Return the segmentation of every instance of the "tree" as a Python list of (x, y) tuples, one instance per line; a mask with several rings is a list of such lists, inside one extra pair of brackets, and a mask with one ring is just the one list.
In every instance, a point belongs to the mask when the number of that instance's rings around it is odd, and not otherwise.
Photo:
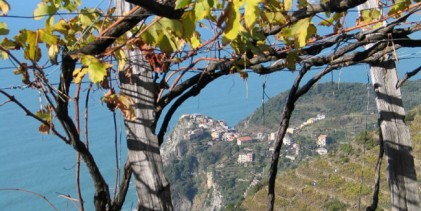
[[(306, 1), (245, 0), (197, 1), (186, 0), (166, 1), (116, 0), (116, 8), (82, 8), (81, 0), (42, 0), (34, 11), (34, 19), (45, 20), (44, 27), (36, 30), (22, 29), (16, 36), (3, 38), (0, 47), (3, 58), (13, 61), (17, 67), (14, 73), (22, 76), (22, 83), (40, 91), (47, 102), (46, 106), (37, 112), (31, 111), (17, 99), (0, 88), (0, 93), (26, 112), (30, 116), (41, 123), (40, 132), (53, 134), (74, 148), (84, 161), (94, 182), (95, 190), (94, 202), (96, 210), (119, 210), (123, 204), (131, 174), (135, 180), (140, 210), (172, 210), (169, 185), (164, 175), (159, 147), (163, 141), (168, 124), (174, 112), (186, 99), (198, 95), (203, 88), (221, 76), (237, 73), (246, 80), (249, 72), (264, 75), (279, 71), (299, 71), (283, 113), (270, 169), (268, 210), (272, 210), (274, 201), (274, 186), (282, 141), (297, 99), (303, 95), (323, 76), (336, 69), (362, 63), (372, 63), (382, 59), (385, 54), (394, 53), (397, 49), (407, 47), (419, 47), (421, 42), (408, 37), (421, 29), (416, 21), (406, 28), (401, 27), (404, 22), (421, 9), (420, 3), (403, 0), (385, 3), (383, 16), (377, 8), (363, 11), (355, 26), (346, 28), (343, 23), (350, 18), (349, 11), (366, 1), (360, 0), (329, 0), (311, 4)], [(97, 84), (108, 91), (102, 99), (111, 111), (120, 110), (125, 119), (126, 135), (129, 154), (118, 189), (112, 198), (107, 183), (104, 179), (83, 137), (79, 117), (80, 113), (79, 96), (81, 87), (91, 88), (92, 84)], [(52, 66), (60, 66), (61, 72), (58, 86), (51, 84), (44, 63), (46, 59)], [(314, 67), (324, 67), (322, 71), (315, 75), (305, 84), (300, 86), (301, 79)], [(0, 0), (0, 10), (6, 16), (10, 7), (6, 0)], [(1, 22), (0, 34), (8, 35), (7, 23)], [(70, 17), (57, 20), (56, 15), (65, 12), (70, 13)], [(374, 25), (374, 29), (363, 32), (359, 30), (368, 25)], [(82, 195), (79, 190), (80, 209), (84, 209)], [(377, 24), (388, 19), (392, 21), (383, 26)], [(367, 43), (373, 43), (372, 47), (362, 50)], [(68, 111), (75, 108), (74, 116)], [(48, 58), (41, 55), (46, 50)], [(74, 91), (76, 98), (69, 95)], [(120, 84), (112, 82), (117, 78)], [(75, 105), (68, 104), (71, 99)], [(160, 117), (163, 124), (158, 125)], [(326, 32), (325, 27), (333, 32)]]

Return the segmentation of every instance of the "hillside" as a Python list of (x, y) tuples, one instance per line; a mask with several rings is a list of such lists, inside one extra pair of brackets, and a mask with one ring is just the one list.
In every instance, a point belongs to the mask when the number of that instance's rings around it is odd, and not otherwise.
[[(367, 88), (365, 84), (344, 84), (339, 85), (320, 84), (308, 95), (299, 101), (293, 117), (290, 133), (284, 140), (279, 167), (280, 174), (286, 177), (279, 181), (288, 181), (286, 184), (279, 182), (281, 194), (288, 194), (283, 198), (278, 198), (283, 208), (295, 204), (300, 205), (298, 196), (311, 197), (305, 194), (315, 195), (314, 199), (323, 199), (315, 208), (320, 209), (327, 206), (344, 206), (350, 208), (355, 207), (355, 199), (361, 198), (361, 204), (369, 202), (373, 174), (370, 165), (376, 160), (377, 152), (375, 136), (377, 116), (372, 91), (367, 96)], [(271, 155), (274, 135), (287, 93), (285, 92), (265, 103), (263, 119), (263, 108), (260, 108), (234, 128), (229, 128), (223, 120), (218, 120), (202, 115), (183, 115), (161, 148), (167, 176), (171, 184), (173, 202), (176, 210), (222, 210), (239, 209), (241, 201), (247, 196), (264, 187)], [(421, 98), (415, 97), (421, 85), (420, 81), (410, 81), (403, 89), (405, 104), (409, 108), (421, 103)], [(249, 209), (260, 209), (259, 203), (248, 200), (242, 205)], [(356, 188), (361, 182), (361, 169), (365, 169), (361, 195), (359, 187), (356, 195)], [(417, 111), (411, 111), (408, 116), (414, 120), (417, 116)], [(372, 131), (367, 134), (372, 138), (365, 142), (365, 130)], [(264, 190), (251, 198), (265, 196)], [(266, 199), (257, 198), (264, 207)], [(287, 172), (287, 170), (296, 168), (298, 172)], [(328, 189), (339, 186), (343, 189)], [(297, 190), (289, 190), (296, 185)], [(319, 186), (325, 189), (316, 191)], [(340, 196), (339, 192), (345, 195)]]
[[(275, 210), (362, 210), (369, 206), (372, 200), (372, 195), (374, 183), (375, 170), (379, 148), (377, 144), (373, 147), (372, 143), (376, 143), (377, 134), (373, 131), (368, 135), (369, 139), (368, 143), (363, 141), (360, 136), (349, 144), (343, 144), (336, 150), (325, 156), (321, 156), (301, 164), (295, 169), (284, 172), (279, 175), (277, 179)], [(415, 160), (417, 172), (421, 172), (421, 136), (419, 132), (421, 129), (421, 106), (419, 106), (407, 113), (409, 117), (408, 122), (413, 140), (413, 144), (414, 148), (413, 153)], [(241, 206), (247, 210), (266, 210), (267, 190), (264, 182), (259, 191), (246, 197)], [(378, 210), (390, 210), (390, 197), (388, 189), (386, 165), (386, 161), (382, 161), (381, 178)], [(418, 173), (418, 179), (420, 182), (421, 177)]]
[[(377, 112), (374, 100), (374, 93), (371, 88), (367, 96), (367, 85), (360, 83), (342, 83), (340, 84), (324, 83), (315, 85), (310, 91), (299, 99), (291, 119), (291, 126), (296, 126), (307, 119), (315, 116), (319, 113), (323, 113), (327, 116), (333, 116), (340, 117), (347, 114), (356, 113), (364, 114), (367, 110), (367, 102), (368, 104), (368, 113), (375, 113)], [(253, 131), (257, 130), (267, 132), (276, 130), (280, 121), (282, 111), (287, 99), (288, 90), (270, 99), (261, 107), (244, 120), (239, 123), (237, 127), (241, 130), (246, 130)], [(417, 105), (421, 104), (421, 98), (418, 93), (421, 87), (421, 80), (409, 81), (402, 87), (402, 96), (405, 109), (410, 109)]]

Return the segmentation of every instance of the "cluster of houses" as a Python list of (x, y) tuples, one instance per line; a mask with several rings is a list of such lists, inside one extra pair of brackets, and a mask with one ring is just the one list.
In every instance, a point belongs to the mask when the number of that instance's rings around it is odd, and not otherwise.
[(187, 131), (184, 135), (184, 139), (189, 140), (200, 137), (206, 133), (210, 134), (212, 141), (222, 141), (231, 142), (236, 141), (237, 145), (241, 145), (242, 143), (249, 142), (253, 140), (253, 138), (249, 136), (241, 136), (234, 128), (230, 128), (225, 121), (221, 120), (215, 120), (207, 116), (199, 114), (190, 114), (192, 115), (185, 114), (180, 118), (185, 118), (189, 119), (187, 127)]
[(252, 152), (248, 152), (250, 153), (240, 154), (239, 153), (238, 160), (237, 158), (238, 163), (244, 163), (253, 162), (255, 158), (255, 154)]
[[(215, 142), (221, 141), (230, 142), (236, 141), (237, 145), (242, 145), (243, 143), (250, 142), (255, 139), (249, 136), (242, 136), (234, 129), (229, 127), (225, 121), (221, 120), (216, 120), (204, 115), (198, 114), (184, 114), (181, 118), (187, 119), (187, 129), (183, 137), (187, 140), (191, 140), (203, 136), (206, 132), (210, 136), (212, 141), (207, 144), (211, 145)], [(244, 163), (253, 162), (255, 158), (254, 152), (248, 152), (246, 153), (239, 154), (237, 162)]]
[[(260, 132), (255, 134), (255, 137), (247, 136), (243, 136), (233, 128), (230, 128), (226, 122), (222, 120), (216, 120), (204, 115), (198, 114), (186, 114), (181, 117), (187, 119), (187, 129), (183, 137), (187, 140), (191, 140), (205, 135), (210, 135), (212, 141), (208, 141), (208, 145), (213, 145), (214, 142), (222, 141), (229, 142), (236, 141), (237, 146), (256, 140), (267, 140), (272, 143), (276, 138), (276, 133), (265, 134)], [(300, 144), (294, 142), (292, 135), (300, 130), (304, 127), (326, 118), (324, 114), (318, 114), (317, 117), (309, 119), (296, 128), (288, 128), (285, 136), (283, 140), (283, 144), (290, 147), (289, 148), (291, 152), (286, 154), (286, 158), (294, 161), (300, 152)], [(330, 137), (326, 134), (321, 134), (316, 141), (317, 147), (316, 152), (321, 155), (327, 154), (328, 150), (325, 148), (331, 141)], [(246, 163), (253, 162), (255, 158), (255, 154), (252, 152), (247, 152), (245, 153), (239, 153), (237, 161), (239, 163)], [(273, 146), (268, 150), (273, 151)]]
[[(300, 131), (305, 127), (315, 123), (316, 122), (324, 119), (327, 117), (323, 114), (316, 114), (318, 115), (314, 118), (310, 118), (304, 122), (299, 126), (295, 128), (288, 128), (286, 132), (285, 136), (283, 139), (283, 144), (288, 147), (289, 146), (290, 147), (288, 151), (285, 156), (286, 158), (294, 161), (299, 154), (300, 150), (300, 146), (298, 143), (294, 143), (292, 136), (294, 133), (298, 133)], [(324, 155), (328, 153), (326, 146), (330, 144), (331, 142), (331, 138), (326, 134), (320, 134), (316, 140), (316, 144), (318, 148), (315, 151), (320, 155)], [(276, 137), (276, 133), (272, 133), (268, 135), (268, 141), (275, 141)], [(273, 151), (273, 147), (272, 147), (268, 150)]]

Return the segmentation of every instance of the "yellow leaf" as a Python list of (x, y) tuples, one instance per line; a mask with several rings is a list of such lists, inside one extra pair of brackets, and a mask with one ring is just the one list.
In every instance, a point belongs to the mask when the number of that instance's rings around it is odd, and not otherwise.
[(284, 7), (285, 11), (288, 11), (292, 9), (293, 4), (292, 0), (284, 0)]
[(287, 20), (283, 14), (279, 12), (266, 12), (262, 14), (262, 17), (266, 19), (270, 24), (279, 24), (281, 25), (286, 23), (287, 21)]
[(39, 36), (38, 32), (30, 31), (32, 30), (28, 30), (24, 29), (26, 30), (21, 30), (19, 35), (15, 36), (15, 40), (20, 43), (23, 47), (24, 45), (24, 55), (25, 59), (28, 59), (34, 62), (38, 61), (39, 60), (41, 56), (41, 52), (38, 46), (39, 42)]
[(3, 12), (0, 14), (5, 15), (6, 15), (10, 9), (10, 5), (4, 0), (0, 0), (0, 10)]
[(51, 45), (48, 49), (48, 55), (51, 62), (51, 63), (55, 65), (58, 64), (57, 59), (58, 54), (59, 50), (58, 45)]
[(59, 33), (67, 34), (67, 33), (69, 29), (70, 28), (69, 23), (68, 23), (64, 20), (63, 19), (59, 20), (55, 25), (53, 25), (51, 30), (54, 31), (61, 32)]
[(88, 72), (87, 68), (76, 68), (73, 73), (74, 81), (77, 84), (81, 83), (82, 80), (85, 75)]
[(234, 0), (233, 2), (229, 2), (227, 6), (226, 13), (227, 11), (227, 18), (225, 28), (223, 32), (223, 43), (224, 45), (236, 38), (239, 33), (241, 29), (241, 25), (240, 23), (241, 19), (241, 15), (239, 11), (239, 9), (242, 5), (242, 1), (240, 0)]
[(114, 52), (114, 55), (117, 60), (118, 65), (118, 69), (119, 71), (123, 71), (125, 69), (126, 61), (127, 57), (126, 59), (126, 55), (124, 51), (125, 50), (120, 49), (120, 50)]
[(298, 40), (298, 47), (302, 47), (306, 45), (307, 38), (308, 28), (310, 24), (310, 18), (306, 18), (300, 20), (292, 26), (291, 27), (291, 34), (295, 36)]
[(98, 83), (104, 80), (104, 77), (107, 76), (108, 68), (110, 68), (112, 65), (99, 60), (95, 57), (90, 55), (81, 55), (81, 61), (88, 71), (90, 80), (94, 83)]
[(197, 33), (192, 34), (194, 35), (190, 37), (192, 38), (189, 38), (189, 42), (192, 48), (196, 48), (200, 46), (201, 42), (200, 41), (200, 34), (196, 32)]
[(132, 98), (123, 94), (115, 94), (113, 89), (111, 89), (105, 94), (104, 95), (101, 100), (106, 103), (108, 108), (112, 111), (113, 111), (117, 108), (121, 111), (125, 119), (129, 120), (133, 120), (132, 121), (136, 119), (135, 111), (133, 108), (134, 102)]
[(123, 115), (125, 119), (129, 120), (133, 120), (132, 121), (136, 119), (135, 110), (134, 111), (133, 106), (134, 102), (133, 99), (125, 95), (121, 94), (117, 96), (118, 99), (117, 104), (117, 108), (119, 108)]
[(251, 29), (254, 25), (259, 15), (259, 7), (258, 7), (261, 0), (246, 0), (245, 3), (245, 7), (244, 20), (246, 28)]
[(37, 6), (37, 7), (34, 11), (33, 15), (35, 20), (39, 20), (43, 19), (44, 16), (49, 15), (53, 15), (57, 12), (57, 8), (53, 5), (49, 5), (45, 2), (40, 2)]
[(2, 51), (1, 52), (0, 57), (4, 60), (10, 59), (9, 58), (9, 56), (6, 52)]
[(43, 42), (44, 42), (48, 45), (57, 45), (58, 43), (58, 37), (53, 34), (52, 31), (48, 31), (44, 29), (39, 29), (41, 30), (38, 30), (39, 35), (39, 39)]

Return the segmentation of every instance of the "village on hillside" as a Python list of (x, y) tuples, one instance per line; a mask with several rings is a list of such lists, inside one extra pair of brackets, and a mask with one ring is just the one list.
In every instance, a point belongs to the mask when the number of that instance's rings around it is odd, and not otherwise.
[[(184, 114), (179, 118), (187, 121), (187, 127), (183, 136), (184, 140), (192, 140), (204, 137), (205, 136), (209, 136), (210, 138), (207, 144), (212, 146), (216, 142), (236, 142), (236, 144), (240, 146), (246, 143), (252, 143), (256, 142), (267, 141), (270, 146), (272, 146), (276, 138), (276, 132), (268, 133), (257, 132), (250, 134), (241, 134), (233, 128), (229, 127), (225, 121), (221, 120), (216, 120), (203, 114)], [(315, 118), (310, 118), (297, 127), (293, 128), (288, 128), (282, 143), (287, 147), (287, 151), (284, 156), (288, 159), (294, 161), (300, 154), (300, 144), (295, 141), (292, 137), (293, 135), (298, 133), (305, 127), (313, 124), (326, 118), (325, 114), (318, 114)], [(328, 149), (326, 147), (332, 141), (328, 134), (320, 134), (314, 141), (318, 148), (314, 151), (320, 155), (324, 155), (328, 153)], [(237, 162), (246, 164), (255, 161), (255, 152), (247, 148), (237, 156)], [(273, 147), (268, 148), (269, 151), (274, 151)]]

